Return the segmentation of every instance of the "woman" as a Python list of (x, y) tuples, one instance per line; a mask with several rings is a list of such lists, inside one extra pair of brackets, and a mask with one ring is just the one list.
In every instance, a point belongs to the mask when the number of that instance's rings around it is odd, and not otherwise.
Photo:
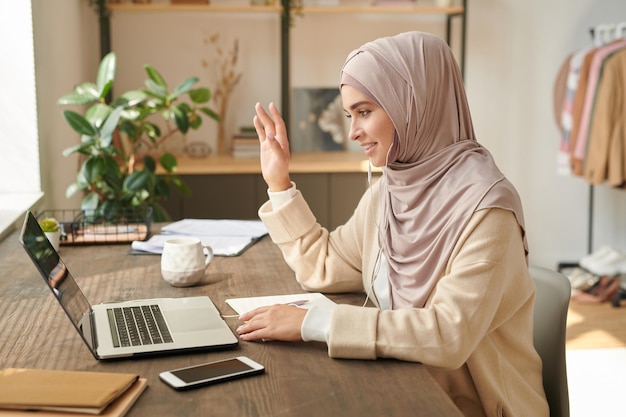
[(367, 43), (350, 54), (342, 70), (340, 88), (344, 108), (350, 120), (349, 138), (360, 143), (373, 166), (382, 167), (382, 178), (367, 190), (348, 222), (331, 232), (320, 226), (288, 175), (289, 149), (284, 123), (275, 105), (269, 105), (269, 114), (257, 103), (254, 122), (260, 141), (262, 170), (270, 198), (258, 212), (304, 290), (332, 292), (365, 291), (377, 308), (337, 305), (332, 311), (306, 310), (284, 305), (260, 308), (241, 316), (243, 323), (237, 330), (242, 340), (274, 339), (287, 341), (312, 340), (327, 342), (330, 357), (364, 359), (387, 357), (423, 363), (466, 416), (547, 416), (549, 412), (542, 385), (541, 362), (533, 346), (532, 325), (534, 286), (528, 271), (522, 209), (517, 192), (498, 169), (488, 151), (476, 142), (460, 72), (448, 45), (436, 36), (413, 31)]

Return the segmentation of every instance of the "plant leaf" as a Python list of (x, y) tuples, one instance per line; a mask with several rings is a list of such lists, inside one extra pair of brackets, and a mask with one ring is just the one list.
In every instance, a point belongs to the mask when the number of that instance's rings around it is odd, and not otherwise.
[(104, 122), (111, 113), (113, 108), (103, 103), (98, 103), (88, 108), (85, 114), (85, 118), (92, 123), (95, 127), (101, 127)]
[(194, 84), (199, 80), (197, 77), (191, 76), (193, 77), (189, 77), (176, 87), (173, 91), (171, 95), (171, 98), (175, 98), (182, 94), (183, 94), (190, 90), (193, 85)]
[(211, 109), (207, 107), (201, 107), (199, 110), (217, 122), (220, 122), (221, 120), (220, 116)]
[(148, 95), (144, 91), (140, 90), (132, 90), (134, 91), (129, 91), (122, 94), (117, 100), (122, 100), (125, 102), (125, 106), (128, 107), (134, 106), (142, 102), (148, 98)]
[(133, 194), (132, 203), (132, 205), (137, 206), (144, 204), (144, 202), (150, 198), (150, 194), (147, 189), (143, 189), (138, 191)]
[(178, 128), (183, 134), (187, 133), (189, 126), (189, 121), (186, 113), (181, 106), (172, 106), (172, 112), (174, 115), (174, 119), (176, 124)]
[(176, 170), (177, 166), (177, 162), (176, 158), (173, 154), (169, 153), (165, 153), (160, 156), (159, 163), (160, 161), (160, 163), (166, 171), (170, 173)]
[(144, 165), (145, 169), (146, 169), (152, 173), (154, 173), (156, 169), (156, 163), (154, 159), (151, 156), (147, 155), (145, 156), (144, 157)]
[(92, 96), (94, 100), (98, 99), (99, 95), (99, 91), (97, 85), (92, 82), (82, 82), (74, 87), (74, 93), (82, 95), (87, 95)]
[(185, 183), (177, 176), (173, 175), (169, 177), (171, 181), (174, 185), (182, 194), (187, 195), (185, 196), (191, 195), (191, 190), (186, 183)]
[(178, 106), (182, 111), (186, 113), (190, 113), (193, 112), (193, 111), (190, 105), (184, 102), (178, 104)]
[(81, 115), (71, 110), (67, 110), (63, 112), (64, 117), (72, 129), (82, 135), (93, 136), (97, 135), (97, 131), (93, 125), (86, 119)]
[(121, 118), (124, 119), (132, 121), (137, 121), (141, 120), (151, 113), (149, 112), (151, 111), (146, 111), (138, 108), (135, 108), (131, 109), (124, 109), (121, 113)]
[(84, 152), (81, 152), (83, 145), (81, 144), (79, 144), (65, 149), (62, 154), (66, 157), (76, 152), (82, 153)]
[(163, 100), (167, 97), (167, 87), (165, 87), (154, 81), (150, 79), (149, 79), (145, 81), (145, 86), (146, 86), (148, 90), (147, 94), (152, 93), (154, 96)]
[(152, 123), (146, 122), (142, 124), (142, 129), (150, 139), (154, 142), (155, 142), (157, 138), (161, 136), (161, 132), (160, 127)]
[(196, 115), (190, 122), (190, 127), (195, 130), (196, 130), (200, 128), (202, 124), (202, 118)]
[(87, 182), (91, 183), (95, 181), (101, 177), (105, 167), (105, 163), (101, 158), (97, 157), (93, 157), (86, 160), (84, 166), (84, 172)]
[(108, 81), (110, 82), (106, 83), (102, 90), (102, 91), (100, 94), (100, 100), (103, 101), (104, 101), (107, 95), (111, 90), (113, 85), (113, 81)]
[(149, 78), (155, 83), (167, 90), (168, 86), (166, 82), (159, 72), (153, 67), (149, 65), (145, 65), (144, 68)]
[(116, 56), (114, 52), (109, 52), (101, 61), (99, 67), (96, 81), (96, 85), (98, 89), (100, 98), (104, 98), (108, 92), (115, 77), (116, 67)]
[(110, 114), (107, 118), (101, 129), (101, 137), (103, 140), (103, 146), (109, 146), (111, 142), (113, 133), (118, 124), (120, 117), (121, 111), (123, 110), (122, 107), (116, 107)]
[[(114, 194), (120, 194), (123, 190), (123, 184), (122, 180), (120, 176), (117, 175), (115, 167), (113, 170), (107, 170), (104, 172), (103, 179), (109, 187), (110, 187)], [(119, 171), (119, 167), (117, 170)]]
[(132, 139), (135, 140), (138, 136), (138, 130), (134, 123), (131, 122), (131, 121), (125, 120), (119, 124), (119, 131), (127, 135)]
[(169, 199), (170, 195), (170, 190), (168, 182), (163, 178), (162, 177), (158, 177), (155, 186), (155, 195), (163, 199)]
[(57, 104), (66, 105), (66, 104), (73, 105), (82, 105), (91, 103), (99, 100), (99, 92), (96, 85), (92, 83), (86, 82), (80, 84), (75, 87), (72, 93), (63, 96), (57, 100)]
[(120, 180), (122, 176), (121, 168), (117, 160), (112, 156), (106, 156), (103, 158), (104, 164), (105, 172), (110, 174), (116, 177)]
[(82, 185), (77, 182), (75, 182), (68, 186), (65, 193), (66, 197), (66, 198), (70, 198), (76, 194), (86, 189), (87, 188), (83, 185)]
[(150, 177), (150, 173), (146, 170), (142, 170), (140, 171), (136, 171), (129, 175), (124, 181), (124, 187), (129, 190), (134, 191), (138, 191), (146, 187)]
[(192, 101), (193, 102), (198, 104), (205, 103), (209, 102), (211, 99), (211, 91), (207, 88), (202, 88), (194, 89), (189, 92), (189, 95)]
[(107, 200), (100, 206), (100, 211), (105, 218), (109, 221), (119, 221), (118, 213), (121, 208), (120, 202), (113, 200)]
[(94, 210), (97, 209), (100, 200), (98, 194), (91, 192), (83, 199), (81, 205), (81, 209), (89, 212)]

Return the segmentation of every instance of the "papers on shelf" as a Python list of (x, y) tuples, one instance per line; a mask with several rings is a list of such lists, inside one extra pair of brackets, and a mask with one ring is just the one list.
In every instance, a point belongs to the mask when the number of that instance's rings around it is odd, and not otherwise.
[(308, 309), (315, 305), (322, 307), (328, 306), (332, 307), (336, 304), (321, 293), (303, 293), (299, 294), (261, 296), (240, 298), (228, 299), (224, 301), (239, 314), (247, 312), (259, 307), (277, 304), (288, 304), (300, 301), (307, 300), (305, 304), (298, 305), (299, 307)]
[(258, 220), (233, 220), (211, 219), (184, 219), (165, 226), (161, 229), (161, 234), (153, 236), (146, 241), (133, 241), (131, 245), (134, 253), (147, 253), (158, 254), (162, 253), (164, 242), (168, 239), (180, 236), (191, 236), (196, 237), (202, 241), (203, 245), (211, 246), (215, 256), (235, 256), (239, 255), (260, 238), (267, 234), (267, 230), (262, 222)]

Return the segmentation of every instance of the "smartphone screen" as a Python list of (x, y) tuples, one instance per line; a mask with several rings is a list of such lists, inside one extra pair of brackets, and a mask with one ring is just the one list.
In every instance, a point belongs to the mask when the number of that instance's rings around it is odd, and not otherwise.
[(193, 367), (172, 371), (170, 373), (187, 383), (191, 383), (207, 379), (211, 379), (225, 375), (234, 374), (253, 370), (252, 367), (237, 359), (233, 358), (225, 361), (210, 363)]
[(258, 374), (264, 372), (264, 367), (251, 359), (246, 357), (238, 357), (184, 368), (182, 368), (160, 373), (160, 378), (169, 385), (176, 389), (187, 389), (195, 387), (243, 377), (245, 376)]

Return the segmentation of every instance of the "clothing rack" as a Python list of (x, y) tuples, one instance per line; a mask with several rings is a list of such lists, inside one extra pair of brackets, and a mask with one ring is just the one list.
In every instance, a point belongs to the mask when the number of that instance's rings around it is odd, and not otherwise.
[(593, 252), (593, 227), (594, 195), (594, 185), (590, 184), (589, 188), (588, 205), (588, 236), (587, 253), (590, 254)]
[[(621, 22), (617, 24), (603, 24), (590, 28), (589, 31), (594, 45), (598, 46), (609, 43), (609, 42), (620, 37), (626, 37), (624, 32), (626, 29), (626, 22)], [(589, 255), (593, 252), (593, 227), (594, 195), (594, 185), (590, 184), (589, 188), (588, 217), (588, 240), (587, 251)], [(619, 307), (622, 299), (626, 299), (626, 290), (620, 288), (613, 298), (612, 303), (613, 307)]]
[[(589, 31), (593, 44), (597, 46), (608, 43), (619, 37), (626, 37), (626, 21), (615, 24), (602, 24), (590, 28)], [(593, 234), (594, 190), (594, 185), (590, 184), (589, 188), (588, 205), (588, 232), (587, 253), (590, 254), (593, 252)]]
[[(594, 169), (602, 169), (602, 166), (598, 167), (594, 165), (597, 160), (589, 159), (585, 157), (581, 158), (580, 142), (577, 143), (576, 154), (569, 163), (576, 163), (571, 167), (575, 175), (582, 175), (586, 166), (589, 171), (587, 177), (589, 181), (587, 232), (587, 254), (593, 254), (593, 238), (594, 220), (595, 188), (594, 184), (598, 184), (601, 179), (597, 173), (602, 172), (598, 170), (594, 174)], [(622, 38), (626, 39), (626, 21), (615, 24), (601, 24), (589, 29), (593, 45), (589, 49), (593, 54), (598, 47), (603, 59), (607, 56), (604, 51), (609, 54), (623, 47), (623, 41), (613, 47), (610, 44)], [(619, 288), (615, 294), (611, 294), (612, 299), (611, 302), (614, 307), (619, 307), (622, 299), (626, 299), (626, 290)], [(567, 268), (580, 267), (580, 262), (574, 263), (559, 263), (559, 272)], [(581, 54), (587, 54), (587, 48), (580, 50), (576, 57), (576, 65), (581, 65)], [(617, 187), (616, 179), (623, 184), (618, 187), (623, 187), (624, 182), (623, 178), (613, 176), (609, 182)], [(573, 106), (571, 92), (568, 92), (566, 104), (570, 110)], [(590, 292), (603, 282), (600, 278), (597, 283), (591, 288), (585, 291)], [(584, 129), (589, 128), (588, 140), (592, 135), (591, 123), (588, 128), (583, 121)], [(566, 147), (568, 154), (572, 149), (568, 143)], [(587, 102), (585, 108), (585, 112), (589, 110), (589, 102)], [(610, 277), (612, 281), (621, 277), (617, 276)], [(608, 89), (603, 91), (603, 97), (606, 97)], [(563, 128), (568, 129), (571, 134), (571, 125)], [(562, 69), (559, 75), (561, 81), (562, 73)], [(596, 87), (594, 82), (590, 88)], [(601, 152), (605, 150), (601, 148), (597, 151)], [(562, 122), (557, 118), (557, 123)], [(587, 90), (587, 96), (589, 95), (589, 90)], [(580, 133), (578, 137), (579, 137), (584, 133)], [(590, 147), (589, 142), (586, 147)], [(600, 75), (593, 74), (595, 77)], [(589, 97), (585, 98), (589, 101)]]

